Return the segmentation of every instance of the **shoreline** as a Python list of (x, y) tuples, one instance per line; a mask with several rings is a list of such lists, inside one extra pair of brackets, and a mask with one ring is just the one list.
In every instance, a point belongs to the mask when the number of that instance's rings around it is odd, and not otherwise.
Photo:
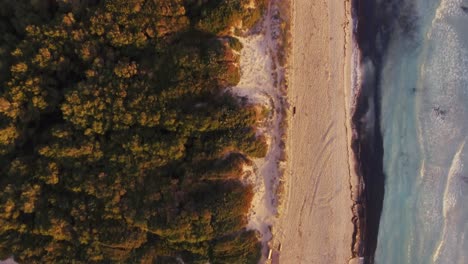
[(348, 33), (350, 61), (348, 60), (348, 70), (350, 79), (349, 84), (349, 88), (344, 90), (350, 92), (347, 97), (346, 107), (347, 111), (347, 129), (348, 151), (350, 178), (349, 182), (351, 194), (350, 195), (352, 203), (351, 209), (352, 213), (352, 217), (351, 221), (353, 225), (352, 240), (350, 247), (351, 253), (348, 263), (353, 264), (364, 263), (363, 251), (362, 247), (363, 243), (365, 226), (364, 208), (362, 204), (362, 196), (365, 187), (362, 177), (358, 174), (360, 164), (358, 158), (356, 157), (357, 153), (353, 146), (357, 136), (357, 132), (353, 120), (358, 101), (361, 95), (362, 78), (362, 74), (360, 70), (361, 64), (361, 53), (358, 42), (357, 36), (358, 22), (356, 4), (358, 0), (347, 0), (348, 8), (348, 20), (351, 26)]

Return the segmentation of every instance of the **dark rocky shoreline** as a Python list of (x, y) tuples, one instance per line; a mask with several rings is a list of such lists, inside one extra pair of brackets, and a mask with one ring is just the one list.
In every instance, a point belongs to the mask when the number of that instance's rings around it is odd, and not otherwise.
[(352, 249), (353, 258), (364, 257), (364, 263), (374, 263), (374, 256), (377, 245), (378, 232), (383, 203), (385, 187), (385, 177), (383, 169), (383, 139), (380, 126), (380, 74), (384, 55), (390, 34), (387, 14), (383, 14), (381, 7), (373, 0), (352, 0), (353, 18), (357, 20), (354, 36), (360, 50), (360, 61), (362, 77), (354, 111), (352, 115), (352, 122), (353, 136), (351, 145), (356, 161), (356, 173), (360, 179), (358, 196), (353, 207), (353, 223), (355, 227)]

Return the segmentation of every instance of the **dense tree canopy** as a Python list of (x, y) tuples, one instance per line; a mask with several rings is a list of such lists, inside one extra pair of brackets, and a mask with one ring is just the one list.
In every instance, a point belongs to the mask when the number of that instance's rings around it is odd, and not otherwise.
[(19, 263), (105, 263), (177, 263), (177, 257), (189, 263), (256, 263), (261, 252), (256, 232), (245, 230), (246, 217), (253, 194), (251, 187), (239, 181), (243, 165), (250, 162), (248, 158), (264, 156), (267, 148), (264, 139), (256, 134), (255, 125), (259, 117), (258, 111), (227, 92), (224, 88), (236, 84), (240, 77), (237, 52), (241, 47), (239, 41), (229, 35), (233, 27), (250, 26), (259, 18), (263, 1), (237, 0), (212, 1), (178, 0), (22, 0), (16, 1), (0, 0), (0, 139), (0, 260), (13, 255)]

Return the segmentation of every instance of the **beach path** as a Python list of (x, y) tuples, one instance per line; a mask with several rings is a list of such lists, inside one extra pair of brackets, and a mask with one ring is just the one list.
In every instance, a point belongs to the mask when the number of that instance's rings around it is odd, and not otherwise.
[(353, 230), (351, 206), (350, 175), (348, 163), (348, 145), (347, 122), (345, 103), (345, 89), (349, 89), (350, 79), (348, 72), (349, 53), (345, 47), (345, 43), (349, 43), (346, 31), (347, 23), (346, 16), (349, 3), (338, 0), (292, 0), (292, 41), (291, 68), (289, 74), (290, 81), (288, 96), (292, 108), (288, 133), (288, 146), (287, 195), (284, 201), (284, 209), (276, 225), (275, 243), (281, 243), (281, 252), (279, 252), (279, 264), (347, 263), (351, 255), (352, 234)]

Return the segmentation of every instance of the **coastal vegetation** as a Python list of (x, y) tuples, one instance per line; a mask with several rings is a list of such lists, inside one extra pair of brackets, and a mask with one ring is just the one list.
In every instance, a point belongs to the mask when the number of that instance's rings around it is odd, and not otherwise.
[(249, 28), (260, 18), (264, 0), (236, 0), (213, 1), (177, 0), (52, 0), (48, 1), (26, 0), (14, 1), (0, 0), (0, 181), (0, 260), (12, 256), (20, 263), (145, 263), (177, 263), (178, 257), (188, 263), (257, 263), (260, 257), (260, 244), (257, 232), (246, 230), (247, 216), (253, 195), (252, 186), (241, 181), (243, 167), (253, 158), (263, 157), (267, 151), (266, 139), (256, 134), (255, 126), (261, 116), (258, 109), (226, 91), (226, 87), (236, 85), (240, 78), (238, 52), (243, 45), (230, 34), (234, 28)]

